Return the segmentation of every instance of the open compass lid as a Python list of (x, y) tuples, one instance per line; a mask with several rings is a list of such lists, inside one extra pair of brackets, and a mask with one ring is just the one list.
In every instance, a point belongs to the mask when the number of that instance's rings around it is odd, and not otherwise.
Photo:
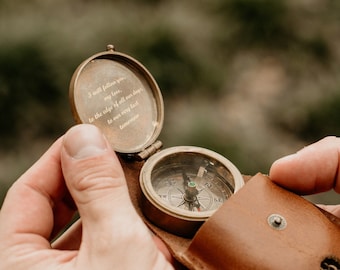
[(106, 136), (114, 150), (121, 153), (128, 154), (138, 153), (154, 143), (160, 133), (163, 124), (164, 114), (164, 108), (162, 96), (159, 88), (156, 82), (150, 73), (141, 63), (129, 56), (115, 51), (113, 45), (107, 45), (107, 51), (93, 55), (82, 63), (75, 71), (72, 78), (69, 91), (72, 110), (74, 117), (78, 123), (88, 123), (96, 125)]

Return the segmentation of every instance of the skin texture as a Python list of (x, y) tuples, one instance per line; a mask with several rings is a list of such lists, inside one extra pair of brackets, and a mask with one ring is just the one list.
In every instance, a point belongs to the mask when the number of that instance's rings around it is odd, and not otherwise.
[[(327, 137), (319, 141), (304, 148), (296, 153), (277, 160), (271, 167), (269, 175), (273, 181), (287, 189), (302, 195), (313, 194), (326, 191), (333, 189), (338, 193), (340, 193), (340, 178), (339, 174), (340, 158), (340, 138), (334, 137)], [(327, 210), (340, 218), (340, 205), (330, 205), (321, 207)]]
[[(89, 125), (79, 125), (70, 129), (62, 138), (58, 139), (44, 155), (23, 175), (17, 180), (9, 190), (0, 212), (0, 269), (83, 269), (173, 269), (171, 256), (161, 241), (152, 235), (135, 211), (130, 200), (123, 171), (117, 158), (106, 140), (96, 127)], [(67, 232), (51, 245), (51, 241), (57, 234), (70, 220), (77, 209), (81, 218)]]

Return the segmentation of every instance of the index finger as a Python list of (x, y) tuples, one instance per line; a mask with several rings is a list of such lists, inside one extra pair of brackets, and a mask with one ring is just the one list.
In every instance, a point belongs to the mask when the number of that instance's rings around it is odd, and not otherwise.
[(278, 184), (290, 190), (302, 195), (311, 194), (327, 191), (333, 188), (336, 192), (340, 193), (340, 178), (338, 173), (340, 166), (339, 162), (340, 150), (340, 138), (334, 137), (327, 137), (319, 141), (304, 148), (295, 154), (287, 156), (274, 162), (269, 173), (271, 179)]

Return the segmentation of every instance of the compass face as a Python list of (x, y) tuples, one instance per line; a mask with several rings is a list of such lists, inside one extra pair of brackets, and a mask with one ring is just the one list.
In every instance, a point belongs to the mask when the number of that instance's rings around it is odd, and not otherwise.
[(140, 182), (142, 191), (146, 200), (147, 200), (160, 212), (183, 219), (203, 221), (209, 217), (235, 192), (243, 185), (243, 178), (237, 169), (229, 160), (214, 152), (203, 148), (182, 146), (178, 147), (174, 147), (161, 151), (149, 158), (142, 169)]
[[(230, 185), (229, 181), (219, 174), (215, 168), (216, 164), (204, 157), (196, 157), (198, 165), (183, 165), (177, 163), (169, 168), (166, 166), (156, 167), (152, 175), (152, 185), (155, 191), (164, 204), (175, 209), (181, 209), (194, 212), (204, 212), (218, 209), (228, 197), (232, 195), (234, 188)], [(189, 157), (180, 156), (179, 160)], [(202, 162), (199, 162), (200, 158)]]

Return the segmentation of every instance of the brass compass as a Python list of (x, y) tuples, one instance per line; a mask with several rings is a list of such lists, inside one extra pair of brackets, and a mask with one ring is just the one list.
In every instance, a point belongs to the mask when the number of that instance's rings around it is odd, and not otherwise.
[(142, 209), (144, 213), (153, 223), (162, 228), (178, 235), (187, 236), (192, 236), (203, 222), (208, 218), (235, 192), (243, 185), (243, 179), (240, 173), (234, 165), (228, 160), (215, 152), (204, 148), (189, 146), (179, 146), (163, 150), (151, 156), (146, 162), (142, 168), (140, 176), (140, 184), (144, 197)]
[(73, 115), (78, 123), (88, 123), (93, 124), (100, 128), (110, 142), (113, 149), (124, 157), (134, 160), (145, 161), (140, 173), (140, 186), (142, 194), (142, 203), (141, 207), (144, 214), (153, 224), (165, 230), (175, 234), (188, 237), (193, 235), (204, 221), (210, 217), (229, 197), (243, 186), (244, 182), (241, 174), (238, 170), (229, 160), (217, 153), (207, 149), (193, 146), (178, 146), (159, 151), (162, 145), (157, 139), (161, 131), (164, 115), (164, 107), (161, 92), (156, 82), (148, 70), (139, 62), (130, 56), (115, 51), (113, 45), (107, 45), (107, 51), (96, 54), (82, 62), (74, 73), (70, 85), (70, 98)]

